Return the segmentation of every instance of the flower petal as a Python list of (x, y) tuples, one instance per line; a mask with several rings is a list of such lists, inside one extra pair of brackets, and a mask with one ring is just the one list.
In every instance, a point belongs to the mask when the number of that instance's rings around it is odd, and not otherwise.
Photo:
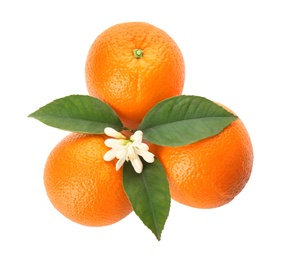
[(106, 139), (105, 142), (104, 142), (107, 147), (114, 148), (118, 148), (122, 149), (120, 148), (125, 147), (121, 144), (121, 140), (115, 139), (114, 139), (108, 138), (110, 139)]
[(123, 165), (125, 161), (126, 157), (121, 157), (116, 164), (116, 171), (118, 171)]
[(138, 150), (147, 151), (149, 150), (149, 146), (147, 144), (143, 143), (142, 142), (139, 146), (138, 144), (138, 147), (136, 147)]
[(140, 130), (136, 131), (130, 138), (130, 140), (134, 141), (133, 142), (133, 144), (131, 145), (135, 146), (139, 146), (142, 142), (143, 134), (144, 133)]
[(107, 127), (104, 129), (104, 133), (109, 136), (112, 137), (124, 139), (127, 138), (119, 132), (114, 129), (110, 127)]
[(117, 151), (113, 149), (112, 149), (108, 151), (107, 151), (104, 156), (104, 160), (106, 161), (110, 161), (114, 159), (116, 157), (116, 153)]
[(141, 154), (139, 155), (142, 156), (145, 161), (149, 163), (153, 163), (154, 161), (154, 154), (151, 154), (153, 153), (146, 151), (148, 152), (144, 152)]
[(136, 156), (133, 160), (132, 158), (131, 161), (133, 167), (136, 172), (140, 174), (141, 173), (143, 169), (143, 165), (139, 157), (140, 156)]
[(127, 148), (126, 150), (124, 146), (124, 149), (120, 150), (117, 151), (116, 156), (117, 159), (122, 159), (120, 158), (125, 157), (126, 160), (127, 154)]

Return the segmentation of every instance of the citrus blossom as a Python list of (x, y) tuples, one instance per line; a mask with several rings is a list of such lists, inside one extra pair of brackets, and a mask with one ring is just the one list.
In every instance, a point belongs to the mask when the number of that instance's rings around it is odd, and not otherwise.
[(143, 157), (146, 162), (151, 163), (154, 161), (154, 156), (150, 151), (149, 153), (149, 149), (148, 144), (142, 143), (143, 134), (141, 130), (136, 131), (128, 140), (122, 133), (118, 132), (112, 128), (106, 127), (104, 131), (107, 136), (114, 137), (114, 139), (110, 138), (105, 140), (105, 145), (112, 149), (105, 153), (104, 158), (105, 161), (110, 161), (117, 157), (118, 160), (116, 166), (116, 172), (121, 168), (125, 161), (130, 161), (134, 169), (137, 173), (141, 173), (143, 169), (143, 165), (141, 160), (139, 156)]

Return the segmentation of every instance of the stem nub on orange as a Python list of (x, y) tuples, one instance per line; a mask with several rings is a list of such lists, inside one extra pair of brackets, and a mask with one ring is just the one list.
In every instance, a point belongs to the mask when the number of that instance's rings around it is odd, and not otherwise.
[(97, 97), (109, 104), (116, 112), (122, 120), (126, 127), (135, 129), (149, 110), (156, 104), (164, 99), (181, 94), (183, 89), (185, 76), (185, 66), (183, 57), (179, 48), (173, 39), (166, 33), (162, 30), (150, 24), (142, 22), (130, 22), (118, 24), (107, 29), (98, 36), (93, 43), (88, 53), (86, 62), (85, 73), (87, 88), (90, 95)]
[(104, 143), (106, 136), (102, 135), (87, 135), (71, 133), (60, 142), (51, 152), (46, 162), (44, 176), (44, 182), (48, 197), (55, 208), (61, 213), (69, 219), (77, 223), (88, 226), (103, 226), (112, 224), (126, 217), (132, 210), (131, 205), (124, 191), (122, 183), (122, 170), (115, 171), (115, 161), (105, 162), (103, 156), (108, 150)]
[(221, 206), (231, 201), (235, 196), (239, 194), (246, 184), (251, 174), (253, 162), (253, 150), (251, 141), (247, 131), (241, 119), (237, 119), (217, 135), (205, 139), (189, 145), (178, 147), (157, 147), (155, 153), (165, 168), (169, 180), (171, 197), (176, 201), (186, 205), (198, 208), (213, 208)]

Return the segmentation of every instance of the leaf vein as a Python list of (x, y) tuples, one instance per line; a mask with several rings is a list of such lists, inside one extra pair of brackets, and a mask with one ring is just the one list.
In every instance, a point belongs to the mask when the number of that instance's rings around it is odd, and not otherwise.
[(154, 224), (156, 231), (159, 237), (160, 235), (160, 231), (157, 223), (156, 218), (155, 208), (153, 207), (152, 200), (149, 194), (150, 194), (149, 191), (147, 183), (145, 179), (144, 174), (142, 174), (142, 178), (148, 199), (150, 206), (152, 214)]

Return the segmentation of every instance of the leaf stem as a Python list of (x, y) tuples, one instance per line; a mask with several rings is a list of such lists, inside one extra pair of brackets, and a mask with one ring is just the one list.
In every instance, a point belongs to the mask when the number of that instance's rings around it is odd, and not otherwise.
[(124, 131), (128, 131), (132, 133), (133, 133), (137, 130), (133, 130), (124, 126), (123, 129)]

